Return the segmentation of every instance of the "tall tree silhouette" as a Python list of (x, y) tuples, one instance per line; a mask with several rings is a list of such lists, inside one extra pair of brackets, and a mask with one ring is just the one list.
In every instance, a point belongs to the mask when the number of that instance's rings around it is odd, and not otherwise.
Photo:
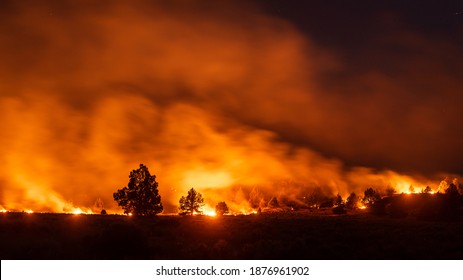
[(339, 206), (344, 204), (344, 202), (340, 194), (338, 193), (335, 198), (334, 200), (334, 204), (335, 206)]
[(428, 194), (432, 192), (432, 190), (429, 186), (425, 186), (427, 187), (423, 189), (422, 192), (424, 194)]
[(346, 207), (349, 209), (355, 209), (359, 206), (357, 206), (359, 199), (355, 192), (353, 192), (347, 197), (346, 202)]
[(185, 198), (183, 195), (179, 201), (180, 206), (179, 207), (180, 211), (181, 209), (181, 214), (193, 215), (195, 213), (202, 213), (201, 209), (204, 205), (204, 200), (202, 197), (202, 195), (193, 188), (191, 188), (188, 192), (187, 196)]
[(155, 175), (151, 175), (146, 165), (140, 164), (140, 168), (132, 171), (129, 176), (129, 182), (127, 186), (118, 190), (113, 195), (115, 200), (122, 208), (126, 214), (130, 213), (137, 216), (153, 216), (163, 211), (163, 207), (161, 201), (161, 197), (158, 191), (158, 185)]

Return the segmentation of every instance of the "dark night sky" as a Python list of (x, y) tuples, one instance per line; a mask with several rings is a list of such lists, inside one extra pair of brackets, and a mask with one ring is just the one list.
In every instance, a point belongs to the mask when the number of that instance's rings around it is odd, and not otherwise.
[[(391, 78), (391, 83), (404, 88), (406, 97), (397, 95), (397, 107), (406, 110), (413, 105), (407, 104), (409, 99), (415, 100), (421, 97), (436, 97), (439, 101), (430, 105), (429, 110), (435, 110), (442, 114), (448, 114), (447, 102), (457, 101), (460, 105), (455, 108), (455, 119), (441, 122), (441, 126), (451, 125), (442, 136), (453, 143), (450, 149), (443, 140), (411, 154), (404, 154), (401, 160), (408, 163), (403, 165), (399, 163), (400, 159), (391, 160), (373, 159), (359, 155), (346, 157), (346, 161), (360, 165), (365, 164), (364, 159), (370, 164), (387, 168), (393, 166), (404, 171), (417, 170), (432, 172), (440, 169), (462, 174), (462, 149), (458, 143), (449, 139), (462, 139), (462, 123), (458, 119), (461, 109), (461, 84), (440, 97), (439, 88), (448, 86), (437, 77), (433, 80), (432, 73), (421, 73), (425, 67), (431, 72), (436, 71), (436, 76), (445, 75), (461, 81), (463, 70), (463, 3), (459, 1), (353, 1), (285, 1), (273, 0), (265, 1), (265, 9), (271, 14), (288, 20), (316, 44), (322, 48), (333, 52), (342, 65), (341, 69), (331, 69), (318, 77), (320, 82), (328, 84), (338, 83), (342, 86), (371, 72), (377, 72)], [(369, 96), (370, 92), (358, 90), (359, 85), (355, 85), (354, 92), (341, 88), (336, 88), (331, 94), (348, 94)], [(403, 151), (412, 151), (414, 144), (404, 139)], [(395, 120), (385, 114), (384, 121), (395, 122), (395, 126), (402, 126), (401, 119)], [(332, 156), (339, 156), (330, 152), (333, 147), (325, 148), (319, 144), (317, 148)], [(434, 138), (426, 133), (418, 135), (428, 138)], [(448, 46), (452, 46), (451, 52), (446, 54)], [(426, 79), (431, 79), (428, 83), (431, 87), (426, 86)], [(418, 87), (421, 78), (424, 84)], [(406, 64), (418, 62), (416, 66)], [(410, 162), (418, 160), (423, 164)], [(427, 141), (419, 138), (414, 141)], [(388, 135), (385, 137), (396, 137), (396, 135)], [(405, 104), (400, 104), (402, 97)], [(429, 118), (422, 115), (423, 120)], [(436, 155), (436, 150), (442, 154)], [(428, 158), (428, 153), (434, 155)]]
[(438, 39), (444, 39), (462, 43), (461, 30), (463, 22), (462, 16), (463, 4), (459, 1), (366, 1), (368, 0), (347, 2), (339, 0), (327, 1), (293, 1), (272, 0), (256, 2), (264, 2), (267, 11), (271, 14), (285, 18), (296, 24), (298, 28), (320, 43), (330, 46), (337, 45), (340, 50), (350, 49), (362, 51), (367, 47), (371, 47), (371, 42), (381, 34), (396, 33), (401, 28), (408, 28)]

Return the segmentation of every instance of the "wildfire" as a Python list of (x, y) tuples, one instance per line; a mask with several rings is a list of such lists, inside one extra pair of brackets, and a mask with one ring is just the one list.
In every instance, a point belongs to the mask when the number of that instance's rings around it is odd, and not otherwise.
[(206, 204), (201, 210), (203, 211), (199, 213), (194, 212), (193, 215), (196, 215), (200, 214), (212, 217), (215, 217), (217, 214), (214, 207), (213, 207), (208, 204)]
[(230, 214), (235, 216), (240, 215), (246, 215), (257, 214), (258, 212), (257, 210), (251, 209), (245, 210), (247, 209), (241, 209), (238, 211), (230, 211)]
[(214, 217), (218, 214), (213, 210), (209, 211), (205, 211), (204, 214), (208, 216)]
[(93, 212), (89, 209), (87, 209), (83, 210), (82, 208), (78, 207), (76, 208), (74, 208), (69, 212), (68, 213), (76, 215), (85, 214), (93, 214)]
[(23, 212), (30, 214), (34, 213), (34, 211), (30, 209), (28, 209)]
[[(401, 175), (397, 174), (393, 174), (389, 179), (390, 186), (391, 186), (395, 189), (396, 193), (412, 194), (423, 193), (434, 194), (437, 192), (434, 190), (436, 187), (432, 182), (420, 180), (416, 180), (408, 176)], [(433, 189), (428, 186), (434, 186)]]
[(83, 213), (81, 209), (79, 208), (72, 212), (73, 214), (78, 215)]

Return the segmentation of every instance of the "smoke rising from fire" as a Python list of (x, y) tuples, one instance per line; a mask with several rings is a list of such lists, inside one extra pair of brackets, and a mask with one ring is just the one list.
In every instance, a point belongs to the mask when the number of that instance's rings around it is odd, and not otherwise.
[[(2, 6), (0, 21), (0, 97), (1, 136), (0, 204), (8, 209), (32, 208), (36, 211), (71, 211), (77, 207), (91, 210), (97, 200), (103, 201), (106, 209), (116, 210), (111, 193), (127, 184), (129, 172), (143, 162), (157, 178), (166, 212), (175, 212), (179, 197), (192, 187), (202, 192), (210, 206), (225, 199), (234, 209), (250, 207), (249, 200), (278, 196), (298, 200), (312, 187), (322, 187), (333, 193), (361, 192), (367, 186), (385, 187), (391, 185), (401, 190), (410, 185), (423, 186), (437, 184), (422, 174), (432, 169), (437, 172), (460, 172), (452, 167), (461, 160), (448, 157), (461, 139), (461, 123), (457, 122), (462, 97), (454, 93), (462, 84), (460, 77), (449, 69), (459, 64), (448, 59), (444, 62), (432, 57), (443, 44), (429, 44), (409, 59), (389, 66), (405, 76), (392, 76), (380, 71), (347, 75), (337, 79), (326, 77), (327, 73), (349, 71), (334, 51), (323, 49), (288, 21), (267, 15), (254, 5), (207, 1), (200, 4), (188, 1), (127, 4), (123, 2), (80, 2), (18, 3), (11, 1)], [(428, 42), (417, 35), (415, 39), (389, 38), (391, 44), (402, 46), (412, 50)], [(444, 45), (448, 56), (458, 51), (451, 46)], [(396, 54), (388, 54), (394, 59), (402, 58)], [(401, 175), (393, 169), (414, 175)], [(409, 94), (422, 90), (424, 95)]]

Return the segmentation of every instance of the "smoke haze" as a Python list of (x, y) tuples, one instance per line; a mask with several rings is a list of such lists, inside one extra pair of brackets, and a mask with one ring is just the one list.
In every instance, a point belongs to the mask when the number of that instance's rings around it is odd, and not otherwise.
[(323, 47), (287, 19), (270, 15), (258, 3), (202, 1), (139, 1), (132, 3), (121, 1), (40, 1), (4, 1), (0, 6), (0, 160), (0, 204), (7, 209), (66, 212), (79, 207), (91, 211), (99, 198), (107, 209), (118, 211), (111, 194), (128, 183), (129, 172), (143, 163), (156, 175), (166, 212), (175, 212), (179, 198), (192, 187), (201, 191), (210, 207), (224, 200), (237, 211), (251, 207), (251, 199), (265, 200), (272, 196), (299, 200), (313, 187), (321, 187), (332, 193), (362, 192), (368, 185), (382, 189), (392, 186), (401, 191), (408, 189), (409, 185), (437, 187), (444, 174), (462, 174), (463, 152), (460, 145), (463, 134), (461, 115), (463, 75), (461, 50), (451, 42), (431, 40), (412, 29), (377, 37), (384, 49), (372, 49), (364, 53), (363, 62), (381, 66), (355, 72), (336, 48)]

